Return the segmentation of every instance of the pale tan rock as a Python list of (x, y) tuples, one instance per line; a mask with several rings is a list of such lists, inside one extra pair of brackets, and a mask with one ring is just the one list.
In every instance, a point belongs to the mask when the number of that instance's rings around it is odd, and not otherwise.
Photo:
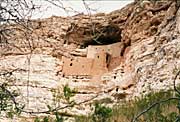
[[(56, 16), (46, 19), (32, 21), (33, 29), (32, 35), (33, 41), (29, 42), (35, 47), (31, 56), (30, 49), (26, 42), (22, 33), (17, 32), (16, 37), (11, 44), (17, 44), (19, 48), (17, 48), (3, 44), (0, 48), (0, 72), (11, 71), (18, 68), (8, 80), (11, 87), (10, 89), (18, 89), (22, 94), (16, 99), (20, 102), (26, 104), (26, 110), (33, 111), (47, 110), (47, 104), (53, 107), (57, 105), (66, 106), (68, 102), (64, 99), (58, 99), (54, 100), (54, 96), (63, 98), (63, 86), (68, 85), (71, 89), (75, 89), (77, 93), (71, 99), (77, 102), (82, 102), (91, 99), (86, 103), (82, 104), (71, 109), (67, 109), (61, 110), (75, 115), (79, 114), (87, 115), (92, 112), (89, 103), (107, 98), (112, 100), (111, 105), (112, 107), (114, 101), (119, 103), (119, 99), (131, 99), (134, 97), (143, 95), (153, 91), (157, 91), (163, 89), (168, 89), (173, 87), (173, 81), (178, 69), (180, 68), (180, 37), (178, 31), (180, 32), (179, 15), (179, 9), (176, 16), (176, 10), (175, 3), (169, 4), (171, 2), (166, 1), (155, 4), (144, 4), (145, 9), (141, 8), (139, 3), (134, 3), (130, 4), (126, 7), (108, 14), (92, 15), (92, 22), (95, 24), (99, 24), (98, 29), (100, 30), (115, 24), (122, 32), (116, 34), (121, 37), (119, 40), (123, 47), (114, 48), (109, 53), (116, 57), (117, 55), (121, 54), (121, 59), (115, 60), (118, 65), (109, 71), (102, 70), (101, 74), (93, 78), (89, 76), (78, 76), (62, 77), (63, 64), (61, 56), (66, 56), (66, 58), (78, 58), (75, 56), (71, 56), (73, 50), (76, 54), (81, 53), (87, 53), (88, 50), (84, 49), (77, 49), (79, 44), (84, 43), (84, 39), (90, 39), (93, 37), (87, 36), (88, 37), (83, 36), (83, 32), (88, 32), (92, 24), (90, 21), (90, 17), (82, 14), (76, 16), (64, 18)], [(5, 77), (1, 76), (0, 78), (2, 82), (8, 81)], [(94, 50), (88, 55), (91, 57), (95, 57)], [(94, 74), (98, 74), (100, 70), (93, 69)], [(71, 36), (70, 36), (72, 40), (67, 40), (68, 31)], [(84, 72), (80, 67), (76, 67), (78, 71)], [(108, 45), (104, 49), (111, 49)], [(180, 80), (177, 79), (176, 83), (179, 84)], [(96, 63), (96, 65), (100, 67), (100, 64)], [(98, 96), (93, 99), (92, 100), (93, 96)], [(29, 117), (28, 115), (24, 115), (22, 116)], [(66, 68), (67, 71), (71, 69)]]

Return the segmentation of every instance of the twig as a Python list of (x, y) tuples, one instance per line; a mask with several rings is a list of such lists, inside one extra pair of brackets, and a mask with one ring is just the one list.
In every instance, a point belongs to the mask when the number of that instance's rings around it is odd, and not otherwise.
[[(170, 98), (168, 98), (168, 99), (153, 103), (153, 104), (143, 111), (136, 116), (134, 118), (132, 121), (132, 122), (136, 122), (139, 117), (143, 115), (143, 114), (147, 112), (151, 109), (157, 105), (159, 105), (159, 104), (167, 102), (173, 100), (180, 100), (180, 98), (174, 97)], [(180, 70), (179, 70), (175, 77), (173, 83), (175, 92), (176, 91), (180, 96), (180, 91), (177, 89), (176, 84), (177, 83), (175, 83), (178, 76), (179, 74), (180, 76)]]
[(97, 98), (100, 93), (98, 93), (93, 97), (89, 99), (85, 100), (81, 102), (75, 103), (73, 102), (67, 105), (62, 107), (60, 106), (58, 106), (50, 110), (42, 111), (35, 111), (37, 112), (23, 110), (23, 108), (19, 107), (19, 105), (15, 98), (15, 96), (6, 88), (4, 84), (2, 84), (1, 86), (0, 84), (0, 88), (6, 93), (7, 93), (8, 96), (10, 96), (10, 98), (15, 106), (16, 109), (21, 111), (22, 112), (29, 114), (50, 114), (52, 112), (56, 112), (56, 111), (71, 107), (76, 106), (74, 105), (79, 105), (85, 103), (86, 103), (96, 98)]
[(14, 98), (12, 98), (12, 100), (14, 103), (17, 109), (18, 109), (25, 113), (32, 114), (50, 114), (51, 112), (55, 112), (59, 110), (61, 110), (67, 108), (74, 107), (72, 106), (78, 105), (89, 102), (90, 101), (96, 98), (97, 98), (98, 94), (97, 95), (87, 100), (81, 101), (83, 102), (76, 103), (72, 103), (62, 107), (60, 106), (57, 107), (51, 110), (43, 111), (36, 111), (38, 112), (28, 111), (24, 110), (18, 107), (16, 102)]
[(3, 73), (0, 73), (0, 76), (12, 75), (14, 73), (12, 72), (24, 70), (22, 69), (17, 68), (10, 71), (7, 71)]
[(168, 99), (157, 102), (154, 103), (146, 109), (140, 113), (136, 116), (134, 118), (132, 121), (132, 122), (136, 122), (139, 117), (143, 115), (143, 114), (147, 112), (157, 105), (159, 105), (159, 104), (167, 102), (173, 100), (180, 100), (180, 98), (172, 97), (173, 98), (168, 98)]
[(176, 84), (176, 80), (177, 78), (180, 74), (180, 70), (179, 70), (175, 77), (174, 82), (173, 80), (174, 89), (180, 96), (180, 91), (177, 89)]
[[(52, 0), (45, 0), (51, 4), (57, 7), (64, 10), (69, 17), (69, 12), (74, 12), (74, 13), (80, 14), (81, 13), (75, 10), (73, 8), (70, 7), (65, 7), (61, 0), (57, 0), (56, 2), (52, 1)], [(55, 3), (58, 2), (59, 4)], [(59, 5), (59, 4), (61, 4)]]

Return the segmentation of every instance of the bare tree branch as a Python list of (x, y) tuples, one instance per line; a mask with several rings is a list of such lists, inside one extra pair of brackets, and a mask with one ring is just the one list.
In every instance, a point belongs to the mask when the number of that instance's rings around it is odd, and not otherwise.
[(176, 80), (177, 78), (180, 74), (180, 70), (179, 70), (175, 77), (174, 82), (173, 80), (174, 89), (180, 96), (180, 91), (177, 89), (176, 84)]
[[(137, 115), (136, 115), (132, 121), (132, 122), (136, 122), (138, 118), (150, 110), (157, 105), (160, 105), (161, 103), (165, 103), (172, 100), (180, 100), (180, 98), (176, 97), (171, 97), (173, 98), (169, 98), (165, 100), (162, 100), (158, 102), (156, 102), (151, 105), (143, 111)], [(180, 91), (177, 89), (176, 84), (176, 80), (177, 78), (180, 74), (180, 70), (179, 70), (176, 75), (173, 82), (175, 92), (177, 92), (180, 96)]]
[(170, 98), (168, 98), (168, 99), (157, 102), (154, 103), (147, 108), (143, 111), (137, 115), (136, 115), (132, 121), (132, 122), (136, 122), (138, 118), (150, 110), (157, 105), (159, 105), (163, 103), (165, 103), (172, 100), (180, 100), (180, 98), (174, 97)]

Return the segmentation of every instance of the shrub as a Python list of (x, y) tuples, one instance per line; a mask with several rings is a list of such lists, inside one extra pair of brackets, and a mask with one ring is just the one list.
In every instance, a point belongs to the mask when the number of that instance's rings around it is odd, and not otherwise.
[(106, 122), (108, 119), (112, 114), (112, 109), (108, 107), (102, 106), (101, 104), (97, 103), (95, 105), (95, 110), (92, 116), (93, 117), (93, 121), (98, 122)]
[[(76, 117), (76, 122), (91, 122), (95, 121), (101, 122), (105, 121), (112, 122), (131, 122), (132, 120), (136, 115), (144, 110), (152, 104), (161, 100), (169, 98), (174, 96), (174, 90), (169, 90), (167, 91), (163, 91), (155, 92), (157, 93), (152, 92), (146, 95), (136, 99), (133, 101), (126, 102), (126, 101), (120, 103), (122, 104), (114, 106), (112, 106), (114, 107), (110, 110), (103, 109), (107, 107), (105, 107), (99, 104), (96, 104), (95, 106), (95, 110), (93, 116), (84, 116)], [(178, 116), (178, 111), (177, 106), (178, 102), (175, 100), (167, 102), (165, 104), (161, 104), (156, 106), (149, 111), (147, 112), (139, 118), (137, 122), (171, 122), (175, 121)]]
[(75, 94), (75, 90), (71, 90), (68, 85), (65, 85), (63, 90), (65, 99), (66, 99), (68, 102), (71, 96), (72, 98)]

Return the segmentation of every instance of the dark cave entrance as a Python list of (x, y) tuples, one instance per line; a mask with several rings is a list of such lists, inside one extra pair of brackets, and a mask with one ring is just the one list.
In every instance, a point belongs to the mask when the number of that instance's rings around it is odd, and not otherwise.
[(117, 25), (111, 24), (107, 26), (95, 31), (95, 34), (92, 33), (94, 32), (85, 32), (85, 34), (89, 33), (89, 35), (92, 35), (90, 39), (86, 40), (84, 40), (84, 42), (81, 46), (81, 48), (84, 48), (88, 46), (89, 45), (105, 45), (112, 44), (118, 42), (122, 41), (121, 40), (121, 30)]

